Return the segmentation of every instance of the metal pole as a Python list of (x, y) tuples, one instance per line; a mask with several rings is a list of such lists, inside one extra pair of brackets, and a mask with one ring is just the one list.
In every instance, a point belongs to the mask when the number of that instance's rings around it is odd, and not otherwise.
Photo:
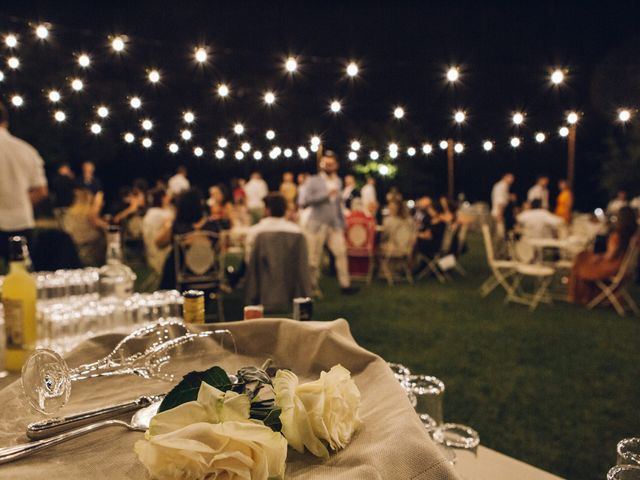
[(447, 153), (448, 175), (448, 197), (450, 200), (454, 200), (454, 187), (455, 183), (454, 174), (454, 142), (451, 138), (447, 140)]
[(569, 126), (568, 145), (568, 155), (567, 176), (567, 180), (570, 187), (572, 191), (574, 186), (575, 168), (575, 159), (576, 137), (577, 124), (572, 124)]

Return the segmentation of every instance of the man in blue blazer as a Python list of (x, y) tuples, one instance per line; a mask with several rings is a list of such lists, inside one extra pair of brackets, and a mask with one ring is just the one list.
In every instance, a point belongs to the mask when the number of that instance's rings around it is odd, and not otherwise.
[(337, 173), (339, 165), (335, 154), (327, 149), (320, 157), (319, 165), (319, 173), (308, 178), (304, 184), (303, 191), (299, 197), (301, 207), (311, 209), (305, 227), (309, 250), (309, 259), (313, 289), (318, 292), (318, 282), (320, 274), (320, 266), (325, 243), (334, 255), (339, 284), (343, 293), (351, 293), (355, 291), (351, 286), (346, 253), (346, 246), (344, 234), (345, 223), (343, 214), (342, 187), (342, 182)]

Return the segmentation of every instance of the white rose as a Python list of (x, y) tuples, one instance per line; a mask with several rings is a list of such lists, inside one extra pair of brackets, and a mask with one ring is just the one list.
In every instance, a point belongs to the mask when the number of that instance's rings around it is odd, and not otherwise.
[(141, 461), (153, 477), (159, 480), (199, 480), (203, 479), (236, 480), (263, 480), (284, 478), (287, 449), (287, 442), (283, 436), (260, 423), (245, 421), (228, 421), (223, 423), (195, 423), (170, 432), (158, 435), (147, 435), (147, 439), (136, 442), (134, 449)]
[(358, 414), (360, 403), (360, 393), (348, 370), (337, 364), (328, 372), (322, 372), (318, 380), (300, 385), (296, 375), (289, 371), (283, 370), (278, 371), (273, 382), (277, 405), (281, 408), (280, 418), (282, 425), (282, 431), (290, 445), (301, 453), (305, 447), (316, 456), (327, 458), (329, 454), (327, 449), (321, 440), (326, 441), (333, 450), (344, 448), (351, 440), (354, 433), (362, 423)]

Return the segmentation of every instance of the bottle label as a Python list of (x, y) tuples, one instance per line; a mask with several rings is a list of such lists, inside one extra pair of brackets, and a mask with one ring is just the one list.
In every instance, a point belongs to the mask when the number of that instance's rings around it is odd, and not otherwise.
[(23, 347), (24, 341), (24, 336), (23, 332), (24, 324), (24, 308), (22, 300), (7, 299), (3, 299), (3, 304), (5, 321), (6, 341), (6, 348), (11, 349), (19, 349)]

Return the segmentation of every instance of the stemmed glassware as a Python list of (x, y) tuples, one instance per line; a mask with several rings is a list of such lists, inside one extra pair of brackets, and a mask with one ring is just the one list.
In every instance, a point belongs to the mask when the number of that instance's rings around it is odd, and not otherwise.
[(190, 332), (182, 321), (175, 319), (168, 319), (136, 330), (120, 341), (109, 355), (100, 360), (71, 369), (62, 357), (53, 350), (37, 349), (24, 364), (22, 371), (22, 387), (30, 406), (43, 414), (54, 414), (68, 402), (73, 383), (91, 378), (121, 375), (134, 375), (147, 379), (156, 379), (172, 383), (179, 381), (188, 371), (207, 369), (230, 353), (237, 353), (235, 339), (229, 330), (220, 329), (195, 333)]

